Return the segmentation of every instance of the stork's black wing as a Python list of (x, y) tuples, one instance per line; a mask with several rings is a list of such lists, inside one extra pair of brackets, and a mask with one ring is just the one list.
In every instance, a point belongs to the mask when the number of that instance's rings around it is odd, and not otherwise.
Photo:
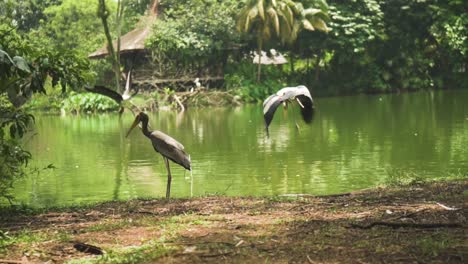
[(100, 94), (108, 97), (114, 100), (119, 104), (123, 101), (123, 97), (118, 93), (117, 92), (103, 86), (96, 85), (93, 89), (86, 87), (84, 88), (88, 91), (94, 93)]
[(310, 123), (312, 121), (314, 113), (314, 103), (309, 91), (307, 87), (301, 85), (297, 87), (295, 98), (296, 98), (300, 101), (301, 105), (301, 114), (303, 118), (303, 119), (306, 123)]
[(284, 97), (281, 96), (277, 94), (273, 94), (266, 99), (263, 104), (263, 111), (265, 123), (265, 128), (268, 135), (268, 128), (274, 116), (274, 114), (279, 105), (285, 100)]

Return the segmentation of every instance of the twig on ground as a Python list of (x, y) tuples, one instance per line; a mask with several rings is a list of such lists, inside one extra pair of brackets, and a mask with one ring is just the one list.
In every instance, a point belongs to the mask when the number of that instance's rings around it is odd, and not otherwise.
[(386, 222), (373, 222), (367, 225), (351, 224), (350, 223), (350, 227), (364, 229), (369, 229), (375, 226), (386, 226), (394, 228), (405, 228), (403, 227), (410, 228), (454, 228), (463, 227), (461, 224), (457, 223), (406, 223)]
[(159, 213), (155, 212), (148, 211), (144, 211), (138, 210), (140, 211), (134, 211), (131, 213), (144, 214), (155, 215), (159, 215)]
[(26, 262), (14, 260), (0, 259), (0, 263), (5, 264), (17, 264), (26, 263)]
[(420, 209), (422, 210), (417, 210), (413, 212), (406, 214), (405, 214), (391, 218), (387, 219), (387, 221), (391, 221), (398, 220), (402, 218), (408, 218), (414, 216), (415, 214), (428, 210), (426, 209)]
[(213, 257), (224, 256), (229, 255), (233, 253), (233, 251), (228, 251), (230, 252), (224, 252), (213, 254), (203, 254), (199, 256), (201, 257)]
[(436, 204), (443, 208), (443, 209), (451, 211), (456, 211), (461, 209), (462, 208), (449, 207), (440, 203), (436, 202)]

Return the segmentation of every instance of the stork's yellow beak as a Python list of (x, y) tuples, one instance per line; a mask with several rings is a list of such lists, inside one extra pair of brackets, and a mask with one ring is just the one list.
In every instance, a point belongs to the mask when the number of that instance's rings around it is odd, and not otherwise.
[(138, 114), (134, 121), (127, 133), (126, 136), (127, 137), (128, 137), (132, 130), (137, 126), (140, 121), (140, 117)]

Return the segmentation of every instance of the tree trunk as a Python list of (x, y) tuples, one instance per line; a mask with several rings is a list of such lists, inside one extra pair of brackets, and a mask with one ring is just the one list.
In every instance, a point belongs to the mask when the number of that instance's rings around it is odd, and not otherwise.
[(316, 63), (315, 68), (316, 66), (315, 71), (315, 81), (318, 82), (319, 80), (320, 64), (319, 66), (320, 60), (320, 51), (317, 55)]
[(120, 87), (120, 61), (119, 61), (113, 46), (112, 39), (109, 28), (107, 19), (109, 15), (109, 11), (107, 9), (105, 2), (105, 0), (100, 0), (99, 2), (98, 11), (98, 15), (101, 19), (108, 44), (107, 48), (108, 50), (109, 55), (111, 56), (113, 68), (115, 75), (115, 79), (116, 91), (119, 91)]
[(290, 66), (291, 74), (294, 74), (295, 70), (294, 65), (294, 58), (292, 55), (290, 58)]
[(261, 61), (262, 55), (261, 53), (262, 49), (263, 41), (261, 37), (258, 37), (258, 46), (257, 53), (259, 57), (258, 63), (257, 76), (257, 83), (259, 83), (261, 78)]

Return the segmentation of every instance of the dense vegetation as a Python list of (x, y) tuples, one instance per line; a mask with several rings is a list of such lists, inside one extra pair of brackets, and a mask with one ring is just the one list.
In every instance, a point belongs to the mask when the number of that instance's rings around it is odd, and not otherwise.
[[(467, 4), (463, 1), (414, 0), (406, 1), (384, 1), (366, 0), (344, 1), (328, 1), (328, 5), (323, 1), (314, 0), (300, 1), (304, 7), (319, 9), (325, 22), (323, 30), (303, 30), (295, 34), (283, 29), (277, 31), (273, 25), (269, 26), (264, 23), (265, 29), (241, 30), (250, 34), (241, 34), (235, 30), (236, 21), (244, 23), (241, 10), (247, 6), (261, 2), (266, 6), (271, 1), (221, 1), (199, 0), (195, 1), (172, 0), (161, 2), (162, 12), (161, 20), (155, 25), (153, 38), (147, 43), (154, 52), (163, 53), (173, 61), (184, 62), (222, 60), (229, 54), (229, 60), (224, 64), (225, 70), (226, 88), (242, 87), (241, 94), (248, 100), (262, 100), (270, 91), (286, 85), (306, 84), (315, 94), (334, 95), (340, 94), (393, 92), (407, 90), (463, 88), (467, 83), (466, 67), (468, 40), (468, 27)], [(259, 39), (263, 40), (263, 50), (276, 49), (287, 55), (290, 64), (279, 67), (264, 66), (262, 82), (256, 83), (255, 66), (251, 62), (251, 57), (245, 56), (250, 52), (257, 49)], [(261, 39), (256, 32), (267, 33)], [(302, 16), (295, 16), (296, 22)], [(217, 15), (204, 16), (204, 13)]]
[[(264, 95), (285, 85), (305, 84), (312, 89), (314, 94), (333, 95), (341, 94), (390, 92), (406, 90), (462, 88), (467, 84), (466, 66), (468, 47), (468, 19), (466, 2), (459, 0), (442, 1), (438, 0), (383, 1), (369, 0), (338, 1), (310, 0), (300, 1), (302, 10), (293, 8), (293, 18), (288, 18), (285, 8), (274, 7), (278, 21), (260, 16), (250, 18), (247, 24), (242, 10), (249, 11), (262, 2), (268, 16), (272, 2), (284, 3), (288, 7), (294, 1), (224, 0), (164, 0), (159, 3), (159, 18), (153, 28), (153, 33), (146, 43), (155, 57), (164, 57), (161, 63), (179, 68), (185, 65), (203, 67), (222, 65), (225, 79), (224, 89), (241, 88), (240, 94), (247, 100), (261, 100)], [(15, 27), (15, 31), (38, 46), (47, 46), (54, 50), (72, 50), (83, 59), (91, 52), (103, 46), (106, 40), (100, 19), (97, 15), (98, 1), (91, 0), (77, 1), (68, 0), (28, 1), (9, 0), (0, 2), (1, 24)], [(259, 38), (263, 50), (276, 49), (286, 55), (289, 63), (278, 67), (271, 65), (263, 66), (261, 82), (257, 82), (257, 66), (248, 55), (259, 48)], [(152, 1), (124, 1), (124, 14), (121, 27), (122, 34), (131, 30)], [(109, 81), (110, 60), (91, 60), (92, 75), (86, 80), (92, 84), (98, 77), (99, 82)], [(107, 1), (106, 7), (110, 10), (109, 23), (113, 37), (117, 36), (116, 1)], [(306, 31), (307, 25), (314, 25), (312, 29)], [(317, 10), (312, 13), (303, 12), (310, 9)], [(305, 17), (309, 24), (303, 23)]]
[[(308, 86), (314, 95), (334, 95), (360, 93), (378, 93), (410, 90), (466, 88), (468, 83), (467, 65), (468, 57), (468, 3), (462, 0), (394, 0), (390, 1), (364, 0), (345, 1), (341, 0), (306, 0), (302, 1), (280, 0), (160, 0), (158, 19), (146, 44), (152, 55), (161, 58), (160, 62), (174, 69), (181, 69), (185, 67), (210, 68), (224, 76), (223, 88), (232, 91), (246, 101), (262, 101), (265, 96), (281, 87), (302, 84)], [(23, 0), (2, 0), (0, 4), (0, 142), (0, 196), (6, 196), (14, 178), (20, 177), (30, 157), (20, 146), (19, 141), (34, 118), (21, 108), (35, 94), (48, 94), (48, 97), (35, 97), (33, 103), (74, 112), (95, 112), (115, 109), (116, 105), (97, 96), (70, 92), (82, 92), (84, 85), (99, 82), (111, 85), (113, 67), (111, 60), (89, 60), (86, 55), (104, 45), (106, 38), (98, 12), (99, 1), (95, 0)], [(152, 0), (111, 1), (106, 2), (111, 37), (128, 32), (135, 26)], [(276, 49), (287, 56), (288, 64), (258, 66), (252, 63), (251, 51)]]

